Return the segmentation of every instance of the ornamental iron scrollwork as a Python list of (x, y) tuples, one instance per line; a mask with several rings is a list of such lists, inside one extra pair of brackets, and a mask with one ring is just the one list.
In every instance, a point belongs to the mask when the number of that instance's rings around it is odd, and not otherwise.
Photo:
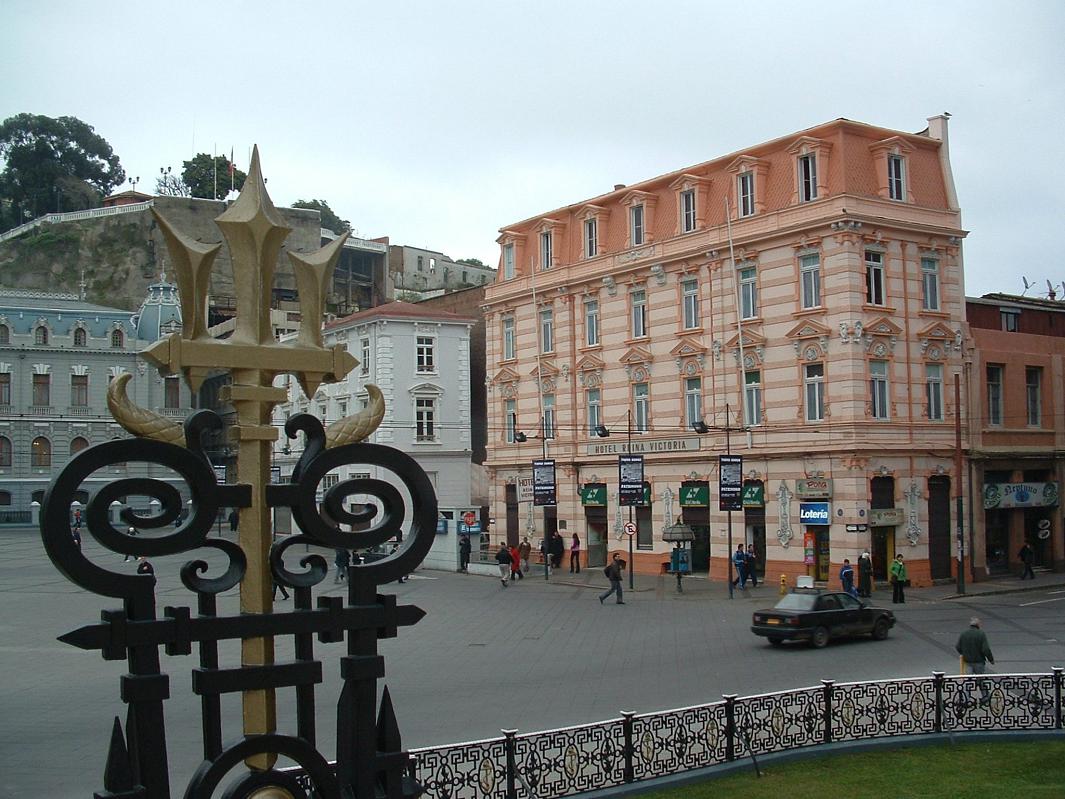
[[(168, 799), (171, 790), (164, 713), (171, 683), (161, 668), (160, 647), (170, 658), (197, 653), (199, 665), (192, 669), (192, 689), (201, 699), (203, 761), (186, 782), (185, 799), (276, 797), (328, 799), (412, 799), (424, 791), (411, 777), (387, 686), (378, 701), (377, 682), (385, 673), (377, 642), (420, 620), (424, 612), (376, 589), (412, 571), (428, 554), (436, 530), (437, 498), (429, 478), (412, 457), (391, 448), (362, 442), (380, 422), (385, 407), (377, 387), (367, 386), (370, 407), (327, 428), (308, 413), (291, 417), (284, 427), (288, 438), (304, 437), (305, 448), (288, 482), (268, 483), (270, 450), (279, 433), (270, 423), (272, 409), (287, 393), (271, 384), (276, 374), (293, 373), (309, 398), (321, 383), (341, 380), (358, 362), (340, 346), (324, 348), (320, 328), (325, 294), (344, 236), (311, 255), (289, 253), (300, 292), (301, 326), (298, 338), (283, 345), (275, 341), (269, 321), (271, 278), (288, 229), (267, 196), (256, 149), (242, 195), (216, 220), (230, 246), (237, 299), (236, 329), (229, 340), (215, 340), (206, 333), (207, 277), (220, 245), (204, 245), (177, 232), (157, 213), (178, 277), (184, 322), (182, 331), (157, 342), (141, 354), (165, 373), (181, 373), (195, 391), (209, 373), (228, 371), (233, 379), (223, 398), (237, 410), (231, 439), (237, 446), (236, 483), (220, 482), (204, 448), (203, 435), (220, 431), (222, 423), (213, 411), (199, 411), (179, 425), (131, 403), (125, 393), (128, 374), (111, 381), (108, 404), (117, 421), (135, 437), (92, 446), (74, 455), (53, 481), (43, 499), (40, 528), (46, 554), (67, 578), (87, 591), (123, 601), (123, 608), (102, 611), (101, 620), (61, 636), (63, 642), (127, 663), (129, 672), (120, 678), (121, 699), (128, 705), (124, 724), (114, 718), (101, 797)], [(69, 509), (83, 486), (92, 487), (81, 529), (109, 552), (143, 557), (203, 552), (180, 567), (180, 583), (196, 597), (196, 611), (187, 606), (157, 607), (155, 573), (117, 571), (89, 558), (70, 536)], [(322, 681), (322, 663), (315, 654), (315, 637), (322, 644), (345, 642), (346, 654), (339, 659), (342, 688), (336, 710), (336, 761), (331, 763), (316, 747), (315, 687)], [(329, 572), (324, 556), (309, 551), (291, 568), (284, 557), (296, 545), (355, 550), (391, 542), (397, 544), (386, 558), (349, 566), (345, 596), (312, 596)], [(292, 688), (297, 696), (294, 730), (279, 731), (274, 694)], [(239, 542), (208, 537), (223, 508), (239, 509)], [(222, 696), (242, 694), (243, 734), (223, 729)], [(299, 533), (274, 542), (270, 517), (274, 508), (288, 508)], [(146, 464), (157, 477), (129, 477), (100, 484), (102, 475), (120, 464)], [(293, 590), (293, 609), (275, 613), (271, 597), (275, 583)], [(240, 588), (240, 613), (219, 614), (218, 594)], [(124, 507), (113, 522), (110, 507), (141, 496), (151, 498), (149, 514)], [(292, 636), (295, 656), (288, 663), (274, 660), (276, 637)], [(239, 665), (221, 664), (219, 642), (240, 642)], [(377, 476), (327, 482), (327, 475), (352, 465)], [(276, 766), (279, 756), (297, 764), (296, 770)]]

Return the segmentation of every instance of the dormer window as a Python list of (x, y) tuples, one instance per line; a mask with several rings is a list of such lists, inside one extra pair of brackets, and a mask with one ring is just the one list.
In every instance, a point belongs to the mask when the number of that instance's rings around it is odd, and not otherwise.
[(541, 265), (541, 270), (547, 270), (551, 268), (553, 255), (552, 248), (552, 233), (549, 229), (540, 233), (540, 243)]
[(898, 201), (905, 201), (906, 197), (905, 188), (905, 179), (904, 160), (902, 156), (893, 154), (888, 156), (887, 162), (888, 172), (888, 186), (890, 199)]
[(124, 345), (124, 336), (121, 330), (115, 329), (117, 330), (112, 331), (111, 338), (111, 348), (122, 348)]
[(644, 210), (644, 205), (636, 205), (630, 208), (630, 240), (633, 247), (642, 245), (644, 242), (645, 231)]
[(78, 347), (82, 347), (86, 346), (86, 331), (82, 328), (77, 328), (74, 330), (73, 341), (74, 346)]
[(503, 246), (503, 276), (505, 280), (513, 279), (515, 275), (515, 259), (514, 244), (510, 243)]
[(7, 325), (0, 325), (0, 345), (6, 345), (10, 343), (10, 333), (9, 329)]
[(47, 345), (49, 341), (49, 331), (43, 324), (35, 328), (34, 337), (34, 341), (35, 345)]
[(596, 218), (590, 218), (585, 220), (584, 225), (584, 230), (585, 258), (594, 258), (598, 253), (598, 222)]
[(680, 196), (681, 202), (681, 226), (682, 232), (687, 233), (696, 230), (696, 197), (694, 189), (681, 192)]
[(817, 169), (816, 154), (809, 153), (798, 157), (799, 185), (799, 197), (801, 202), (808, 202), (817, 199)]
[(737, 176), (737, 190), (739, 201), (739, 216), (744, 217), (753, 215), (755, 211), (755, 177), (753, 172), (745, 172)]

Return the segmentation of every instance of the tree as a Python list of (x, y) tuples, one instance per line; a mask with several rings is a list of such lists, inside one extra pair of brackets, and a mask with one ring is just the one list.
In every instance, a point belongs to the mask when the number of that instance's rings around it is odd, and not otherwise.
[(98, 205), (100, 200), (127, 178), (109, 143), (95, 132), (93, 127), (74, 117), (51, 118), (46, 116), (23, 113), (6, 119), (0, 126), (0, 156), (5, 162), (0, 176), (0, 209), (7, 209), (7, 226), (17, 225), (26, 218), (57, 210), (80, 210)]
[(352, 230), (349, 221), (340, 219), (330, 207), (326, 201), (314, 199), (309, 201), (299, 200), (292, 204), (292, 208), (300, 208), (320, 211), (321, 221), (321, 227), (331, 230), (338, 234)]
[(485, 264), (480, 260), (476, 258), (466, 258), (457, 260), (456, 263), (460, 264), (464, 264), (481, 268), (487, 268), (486, 264)]
[(234, 167), (232, 180), (230, 174), (231, 161), (223, 155), (215, 156), (200, 152), (191, 161), (184, 161), (182, 179), (192, 197), (208, 199), (223, 199), (229, 194), (231, 185), (237, 190), (241, 190), (247, 175), (242, 171)]
[(156, 194), (164, 196), (182, 196), (187, 197), (192, 195), (188, 186), (179, 174), (173, 173), (171, 167), (164, 168), (160, 167), (160, 175), (156, 181)]

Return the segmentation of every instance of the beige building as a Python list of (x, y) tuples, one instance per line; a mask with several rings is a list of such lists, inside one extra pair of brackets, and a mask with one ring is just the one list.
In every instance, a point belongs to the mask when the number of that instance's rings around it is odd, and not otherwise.
[[(843, 560), (870, 548), (880, 577), (896, 553), (904, 554), (914, 584), (952, 575), (955, 564), (953, 502), (956, 404), (952, 385), (969, 350), (960, 244), (964, 235), (949, 162), (946, 116), (936, 116), (921, 133), (911, 134), (841, 119), (550, 211), (502, 228), (499, 279), (487, 288), (488, 467), (494, 532), (512, 539), (559, 530), (566, 542), (576, 532), (591, 566), (604, 562), (609, 551), (626, 549), (624, 522), (635, 521), (635, 569), (660, 572), (672, 548), (662, 537), (663, 527), (682, 521), (694, 529), (692, 570), (720, 578), (728, 570), (729, 540), (752, 545), (769, 580), (806, 574), (833, 583)], [(533, 459), (555, 460), (558, 504), (539, 508), (526, 500)], [(619, 454), (644, 455), (644, 493), (636, 507), (619, 505)], [(719, 510), (719, 454), (743, 456), (732, 513)]]

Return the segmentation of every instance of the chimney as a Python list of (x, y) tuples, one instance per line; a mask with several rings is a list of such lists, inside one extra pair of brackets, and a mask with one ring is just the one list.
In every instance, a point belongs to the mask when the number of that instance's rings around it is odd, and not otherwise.
[(616, 191), (620, 190), (626, 187), (626, 184), (622, 184), (618, 183), (619, 184), (614, 184), (613, 190)]

